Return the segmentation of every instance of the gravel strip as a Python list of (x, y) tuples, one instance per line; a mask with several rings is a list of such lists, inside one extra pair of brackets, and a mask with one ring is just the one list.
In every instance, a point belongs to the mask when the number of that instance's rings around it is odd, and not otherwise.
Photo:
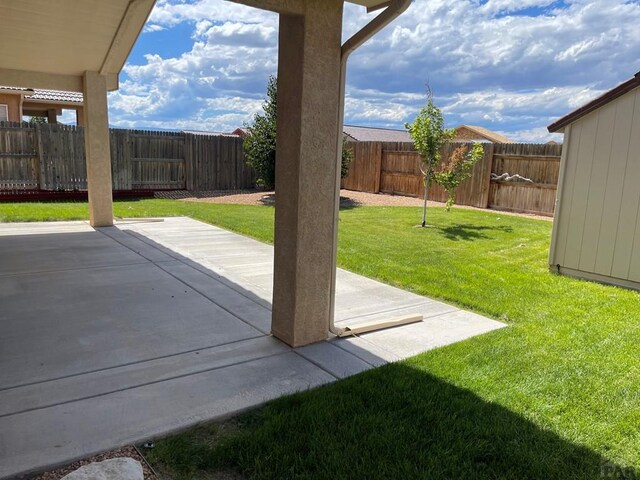
[[(238, 190), (231, 191), (206, 191), (202, 192), (172, 191), (156, 192), (156, 198), (165, 198), (193, 202), (250, 205), (274, 205), (274, 191)], [(398, 206), (419, 207), (423, 206), (423, 200), (419, 198), (396, 195), (370, 193), (346, 190), (342, 189), (341, 194), (341, 206), (346, 207), (369, 206)], [(484, 209), (456, 204), (454, 208), (469, 209), (483, 211), (490, 211), (510, 216), (518, 216), (553, 221), (552, 217), (539, 215)], [(445, 203), (429, 201), (427, 206), (443, 207)]]
[(152, 471), (142, 457), (141, 457), (133, 446), (129, 446), (115, 450), (96, 455), (92, 457), (77, 461), (64, 467), (46, 472), (31, 478), (31, 480), (57, 480), (85, 465), (94, 462), (98, 462), (112, 458), (125, 457), (130, 457), (140, 462), (142, 466), (145, 480), (160, 480)]

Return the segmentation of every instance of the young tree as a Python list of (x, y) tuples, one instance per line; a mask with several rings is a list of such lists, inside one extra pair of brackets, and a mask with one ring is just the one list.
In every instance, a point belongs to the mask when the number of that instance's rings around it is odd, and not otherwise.
[[(244, 124), (248, 131), (243, 141), (246, 161), (256, 172), (256, 184), (269, 190), (275, 187), (276, 135), (277, 93), (277, 78), (270, 75), (267, 86), (267, 97), (263, 105), (264, 114), (255, 114), (252, 124)], [(353, 151), (347, 147), (346, 141), (343, 140), (341, 171), (342, 179), (348, 174), (349, 166), (353, 158)]]
[(455, 201), (456, 190), (460, 183), (469, 177), (476, 162), (481, 159), (484, 153), (483, 147), (480, 143), (476, 142), (469, 149), (469, 145), (461, 145), (454, 150), (447, 161), (442, 164), (439, 169), (434, 175), (435, 182), (444, 188), (447, 194), (446, 208), (448, 212)]
[(264, 114), (256, 114), (251, 125), (244, 124), (248, 131), (243, 141), (246, 163), (253, 168), (256, 173), (256, 184), (267, 189), (272, 189), (275, 185), (275, 168), (276, 134), (277, 88), (277, 79), (270, 75), (267, 86), (267, 97), (263, 105)]
[(44, 124), (48, 123), (47, 118), (42, 116), (31, 116), (28, 121), (29, 125), (34, 126), (32, 125), (40, 124)]
[(421, 227), (426, 227), (426, 218), (428, 191), (437, 169), (441, 161), (441, 150), (443, 145), (454, 137), (455, 133), (455, 129), (446, 129), (444, 126), (444, 119), (441, 110), (434, 104), (432, 92), (429, 88), (427, 91), (427, 103), (420, 111), (413, 123), (406, 123), (405, 126), (414, 142), (415, 147), (421, 158), (423, 164), (422, 171), (425, 190), (424, 195), (424, 203)]
[(353, 159), (354, 154), (352, 148), (350, 148), (347, 141), (343, 135), (342, 149), (341, 166), (341, 178), (345, 178), (348, 174), (350, 165)]

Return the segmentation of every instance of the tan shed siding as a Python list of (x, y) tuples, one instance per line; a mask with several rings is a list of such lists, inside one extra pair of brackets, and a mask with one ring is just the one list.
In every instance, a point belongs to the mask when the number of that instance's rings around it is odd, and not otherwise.
[(602, 278), (614, 277), (623, 280), (640, 281), (640, 224), (638, 216), (640, 205), (640, 100), (640, 89), (636, 89), (574, 122), (565, 140), (565, 169), (560, 202), (558, 206), (550, 263), (577, 271), (598, 275)]
[[(635, 101), (632, 130), (630, 140), (627, 168), (627, 172), (625, 176), (625, 187), (629, 186), (623, 193), (623, 204), (625, 207), (624, 218), (628, 219), (628, 223), (620, 222), (619, 230), (624, 233), (623, 237), (625, 236), (630, 237), (633, 231), (633, 239), (630, 247), (627, 247), (627, 254), (630, 258), (628, 266), (629, 271), (627, 278), (631, 280), (640, 282), (640, 220), (639, 216), (640, 202), (640, 89), (635, 90)], [(614, 267), (618, 267), (620, 262), (614, 255)], [(621, 247), (625, 242), (619, 240)]]
[(601, 217), (594, 273), (610, 276), (612, 272), (613, 257), (615, 249), (621, 211), (625, 207), (621, 204), (626, 168), (630, 151), (629, 147), (634, 107), (635, 94), (630, 101), (614, 102), (616, 107), (615, 118), (608, 164), (602, 213)]
[(606, 180), (609, 166), (616, 111), (616, 102), (612, 102), (599, 110), (598, 126), (596, 134), (592, 165), (587, 194), (587, 203), (582, 243), (580, 253), (579, 270), (593, 272), (595, 268), (596, 256), (605, 195)]
[(568, 221), (560, 222), (560, 218), (564, 219), (569, 218), (570, 214), (574, 188), (573, 178), (575, 177), (578, 162), (577, 155), (578, 147), (582, 128), (581, 125), (568, 125), (565, 130), (565, 136), (563, 146), (563, 159), (566, 165), (561, 165), (561, 172), (562, 180), (557, 193), (558, 197), (562, 194), (562, 201), (556, 200), (556, 213), (554, 217), (553, 233), (550, 263), (552, 265), (564, 264), (568, 233)]
[(577, 150), (576, 168), (574, 177), (567, 179), (574, 184), (570, 202), (568, 217), (564, 216), (561, 221), (566, 222), (568, 229), (563, 261), (560, 265), (578, 270), (587, 210), (588, 195), (595, 145), (595, 139), (598, 123), (598, 115), (589, 115), (581, 119), (581, 132), (579, 142), (572, 147)]

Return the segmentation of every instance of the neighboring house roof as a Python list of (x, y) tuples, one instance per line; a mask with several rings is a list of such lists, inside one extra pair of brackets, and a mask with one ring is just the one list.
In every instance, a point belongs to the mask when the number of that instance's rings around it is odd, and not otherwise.
[(494, 143), (513, 143), (512, 140), (505, 136), (480, 126), (468, 125), (461, 125), (455, 128), (456, 131), (460, 129), (464, 128), (476, 134), (480, 137), (478, 140), (482, 140), (483, 139), (488, 140)]
[(236, 128), (232, 133), (231, 131), (231, 135), (235, 135), (242, 136), (246, 135), (248, 133), (248, 129), (243, 127), (238, 127), (240, 128)]
[(83, 94), (78, 92), (72, 92), (52, 90), (34, 89), (32, 95), (25, 96), (25, 99), (36, 101), (55, 102), (82, 104), (83, 102)]
[(412, 142), (411, 138), (406, 130), (402, 130), (381, 128), (344, 125), (343, 130), (344, 134), (356, 141), (370, 141), (393, 142)]
[(20, 92), (31, 92), (34, 90), (28, 88), (18, 87), (4, 86), (0, 86), (0, 90), (5, 91), (14, 91), (19, 93)]
[[(391, 142), (412, 142), (411, 138), (406, 130), (401, 130), (384, 128), (366, 127), (347, 125), (343, 125), (343, 134), (350, 140), (355, 141), (368, 141)], [(240, 127), (231, 132), (231, 135), (245, 136), (248, 132), (248, 128)]]
[(236, 137), (240, 136), (234, 133), (230, 133), (211, 131), (200, 131), (186, 130), (182, 130), (182, 133), (195, 135), (210, 136)]
[(26, 100), (41, 102), (68, 103), (71, 104), (83, 104), (83, 97), (82, 93), (53, 90), (39, 89), (33, 89), (21, 87), (0, 86), (0, 91), (13, 91), (24, 94)]
[(547, 127), (549, 132), (553, 133), (558, 132), (566, 126), (591, 112), (605, 105), (640, 86), (640, 72), (637, 72), (632, 78), (622, 83), (586, 104), (561, 118)]

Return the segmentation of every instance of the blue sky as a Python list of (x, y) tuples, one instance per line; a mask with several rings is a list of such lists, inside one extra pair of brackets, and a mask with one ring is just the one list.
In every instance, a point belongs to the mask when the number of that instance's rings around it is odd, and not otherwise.
[[(450, 127), (462, 124), (478, 125), (500, 132), (518, 141), (546, 141), (556, 137), (548, 136), (545, 125), (640, 71), (640, 0), (415, 0), (406, 12), (351, 56), (348, 67), (345, 123), (360, 125), (399, 128), (414, 118), (424, 101), (425, 82), (429, 83)], [(111, 125), (125, 127), (230, 131), (250, 120), (261, 107), (268, 76), (277, 72), (277, 15), (222, 0), (159, 0), (121, 75), (121, 89), (109, 95)], [(362, 7), (346, 5), (343, 26), (345, 39), (372, 18)]]

